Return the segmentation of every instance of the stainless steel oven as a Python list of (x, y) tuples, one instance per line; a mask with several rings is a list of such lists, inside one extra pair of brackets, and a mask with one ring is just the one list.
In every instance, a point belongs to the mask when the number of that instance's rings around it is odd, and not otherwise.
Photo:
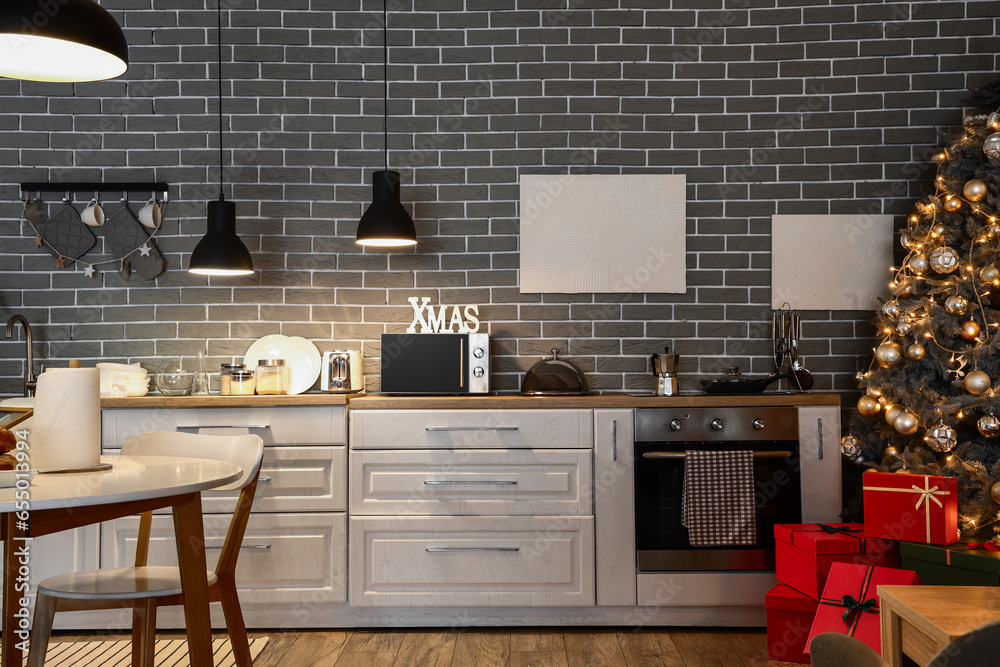
[[(700, 408), (642, 408), (635, 411), (635, 521), (638, 572), (730, 571), (766, 571), (774, 569), (773, 525), (780, 523), (799, 523), (802, 516), (802, 497), (797, 407), (748, 407)], [(686, 449), (752, 450), (756, 523), (756, 544), (736, 547), (693, 547), (682, 521), (682, 496)]]

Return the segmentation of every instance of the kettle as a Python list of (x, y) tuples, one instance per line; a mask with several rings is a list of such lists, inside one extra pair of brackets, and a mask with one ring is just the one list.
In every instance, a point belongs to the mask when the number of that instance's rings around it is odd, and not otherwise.
[(664, 353), (660, 354), (652, 354), (651, 359), (654, 373), (657, 375), (657, 382), (656, 395), (661, 396), (674, 396), (679, 393), (676, 375), (678, 366), (679, 355), (675, 354), (669, 354), (669, 347), (664, 347)]
[(324, 353), (322, 364), (320, 389), (325, 392), (344, 393), (361, 393), (364, 389), (364, 380), (362, 372), (360, 350), (333, 350)]

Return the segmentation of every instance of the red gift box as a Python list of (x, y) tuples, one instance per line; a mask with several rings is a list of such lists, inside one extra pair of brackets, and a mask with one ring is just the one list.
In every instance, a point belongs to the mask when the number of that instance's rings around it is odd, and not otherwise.
[(918, 576), (914, 571), (843, 563), (834, 563), (819, 603), (807, 642), (806, 649), (808, 653), (808, 641), (822, 632), (836, 632), (852, 636), (862, 641), (881, 655), (879, 600), (876, 592), (879, 585), (911, 585), (920, 583)]
[(865, 536), (943, 545), (954, 543), (959, 539), (957, 512), (957, 479), (950, 477), (887, 473), (865, 473), (863, 477), (864, 487)]
[(863, 524), (849, 523), (834, 524), (780, 524), (774, 526), (776, 568), (778, 581), (814, 598), (818, 598), (826, 582), (831, 566), (834, 562), (844, 562), (892, 567), (899, 567), (899, 546), (897, 541), (864, 537)]
[(788, 586), (778, 584), (765, 595), (765, 601), (767, 624), (767, 657), (772, 660), (806, 663), (811, 662), (806, 652), (806, 643), (816, 611), (818, 601)]

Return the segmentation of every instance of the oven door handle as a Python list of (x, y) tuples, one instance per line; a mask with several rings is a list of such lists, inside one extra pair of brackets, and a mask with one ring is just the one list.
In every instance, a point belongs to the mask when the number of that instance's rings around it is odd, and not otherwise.
[[(642, 457), (646, 459), (657, 459), (682, 460), (686, 458), (685, 452), (650, 451), (642, 453)], [(791, 451), (779, 450), (767, 450), (765, 451), (753, 451), (753, 458), (786, 458), (792, 455)]]

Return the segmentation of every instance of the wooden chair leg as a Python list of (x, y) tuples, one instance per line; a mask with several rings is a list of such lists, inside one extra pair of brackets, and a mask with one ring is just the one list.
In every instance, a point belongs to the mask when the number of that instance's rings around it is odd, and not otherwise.
[(33, 627), (29, 646), (28, 667), (43, 667), (54, 620), (57, 599), (39, 592), (37, 595), (34, 613)]
[(137, 600), (133, 609), (132, 656), (132, 667), (154, 667), (156, 623), (156, 600), (152, 598)]
[(240, 667), (252, 667), (252, 663), (247, 632), (238, 597), (234, 579), (220, 579), (219, 584), (222, 605), (236, 665)]

